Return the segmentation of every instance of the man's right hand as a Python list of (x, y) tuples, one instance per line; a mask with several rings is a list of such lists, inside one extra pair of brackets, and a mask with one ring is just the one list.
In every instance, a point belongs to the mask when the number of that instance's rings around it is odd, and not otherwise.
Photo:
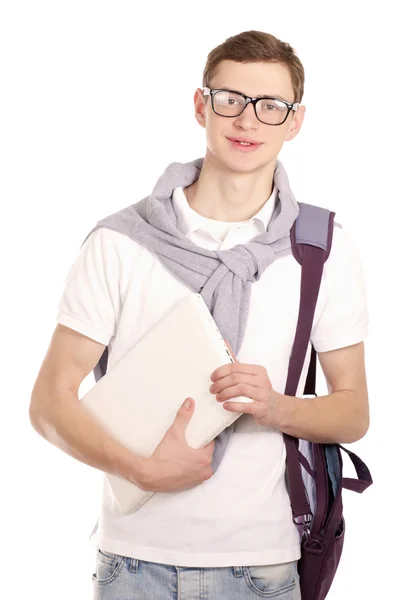
[[(146, 466), (140, 482), (140, 488), (146, 491), (167, 492), (190, 489), (211, 478), (213, 474), (211, 464), (214, 447), (214, 440), (202, 449), (194, 449), (186, 443), (185, 431), (194, 411), (194, 399), (188, 398), (180, 408), (173, 423), (150, 458), (146, 460)], [(189, 401), (189, 406), (184, 405)]]

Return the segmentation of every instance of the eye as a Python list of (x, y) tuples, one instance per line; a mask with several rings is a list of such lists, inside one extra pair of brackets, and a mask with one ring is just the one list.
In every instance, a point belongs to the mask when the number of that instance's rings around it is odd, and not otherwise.
[(220, 91), (215, 94), (214, 102), (219, 105), (229, 107), (236, 107), (244, 104), (244, 99), (239, 95), (233, 92), (225, 91)]
[(282, 112), (287, 110), (287, 108), (286, 104), (278, 100), (268, 99), (263, 99), (260, 103), (260, 109), (264, 112)]

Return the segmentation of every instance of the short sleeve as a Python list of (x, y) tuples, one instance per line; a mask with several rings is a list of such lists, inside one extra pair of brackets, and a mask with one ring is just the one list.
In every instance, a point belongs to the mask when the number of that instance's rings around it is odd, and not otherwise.
[(99, 228), (89, 235), (83, 245), (68, 274), (64, 291), (58, 305), (59, 312), (57, 318), (57, 322), (101, 343), (107, 346), (116, 332), (121, 309), (120, 292), (120, 278), (121, 272), (119, 259), (108, 228)]
[(368, 334), (368, 325), (369, 319), (367, 303), (367, 295), (363, 268), (359, 254), (349, 234), (340, 227), (335, 225), (331, 253), (325, 265), (314, 321), (311, 337), (311, 341), (317, 352), (325, 352), (355, 344), (364, 341)]

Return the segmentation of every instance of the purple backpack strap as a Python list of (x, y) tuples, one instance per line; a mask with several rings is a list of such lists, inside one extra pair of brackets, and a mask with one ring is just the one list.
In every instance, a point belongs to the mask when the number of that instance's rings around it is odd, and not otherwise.
[(342, 478), (342, 487), (349, 490), (356, 492), (361, 493), (368, 487), (372, 484), (372, 478), (369, 470), (365, 464), (358, 456), (341, 445), (338, 447), (350, 456), (349, 457), (353, 464), (357, 474), (357, 478)]
[[(329, 256), (332, 243), (335, 213), (319, 207), (299, 202), (300, 213), (291, 230), (291, 242), (293, 255), (302, 267), (300, 298), (300, 306), (296, 331), (290, 359), (285, 394), (295, 396), (302, 370), (310, 338), (314, 315), (321, 282), (324, 264)], [(305, 489), (300, 466), (299, 459), (308, 471), (312, 470), (304, 456), (299, 454), (299, 440), (284, 433), (287, 456), (287, 472), (293, 520), (296, 524), (309, 523), (312, 517), (311, 510)], [(315, 358), (314, 349), (310, 366), (313, 371), (309, 372), (308, 380), (309, 386), (315, 376), (316, 363)]]
[[(342, 487), (362, 493), (372, 482), (371, 474), (361, 459), (338, 444), (310, 444), (313, 467), (299, 449), (299, 440), (284, 433), (287, 456), (287, 477), (293, 520), (298, 525), (301, 536), (301, 558), (299, 562), (299, 569), (302, 600), (323, 600), (328, 593), (339, 563), (343, 545), (345, 528), (342, 512)], [(296, 395), (298, 385), (309, 343), (324, 265), (329, 256), (332, 243), (335, 213), (322, 208), (306, 204), (300, 204), (300, 213), (291, 231), (292, 253), (302, 267), (299, 316), (289, 366), (285, 395)], [(313, 347), (304, 393), (315, 395), (316, 369), (316, 353)], [(347, 452), (355, 467), (359, 479), (343, 478), (341, 449)], [(311, 507), (304, 483), (302, 467), (313, 480), (316, 490), (314, 511)]]

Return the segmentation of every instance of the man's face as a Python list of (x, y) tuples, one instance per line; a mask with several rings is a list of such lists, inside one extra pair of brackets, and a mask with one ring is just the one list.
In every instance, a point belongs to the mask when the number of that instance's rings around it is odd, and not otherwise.
[[(252, 104), (248, 104), (242, 114), (236, 117), (226, 117), (215, 114), (212, 109), (210, 96), (205, 97), (199, 88), (195, 95), (195, 109), (196, 119), (206, 129), (207, 147), (207, 157), (216, 163), (235, 172), (246, 173), (262, 169), (268, 164), (275, 161), (285, 141), (293, 139), (299, 131), (304, 117), (305, 107), (300, 106), (296, 112), (292, 111), (282, 125), (268, 125), (258, 121)], [(241, 63), (230, 61), (222, 61), (208, 86), (212, 89), (222, 89), (240, 92), (250, 97), (267, 96), (293, 103), (295, 99), (289, 71), (285, 64), (277, 63)], [(242, 138), (261, 143), (253, 147), (241, 146), (233, 142), (230, 138)]]

